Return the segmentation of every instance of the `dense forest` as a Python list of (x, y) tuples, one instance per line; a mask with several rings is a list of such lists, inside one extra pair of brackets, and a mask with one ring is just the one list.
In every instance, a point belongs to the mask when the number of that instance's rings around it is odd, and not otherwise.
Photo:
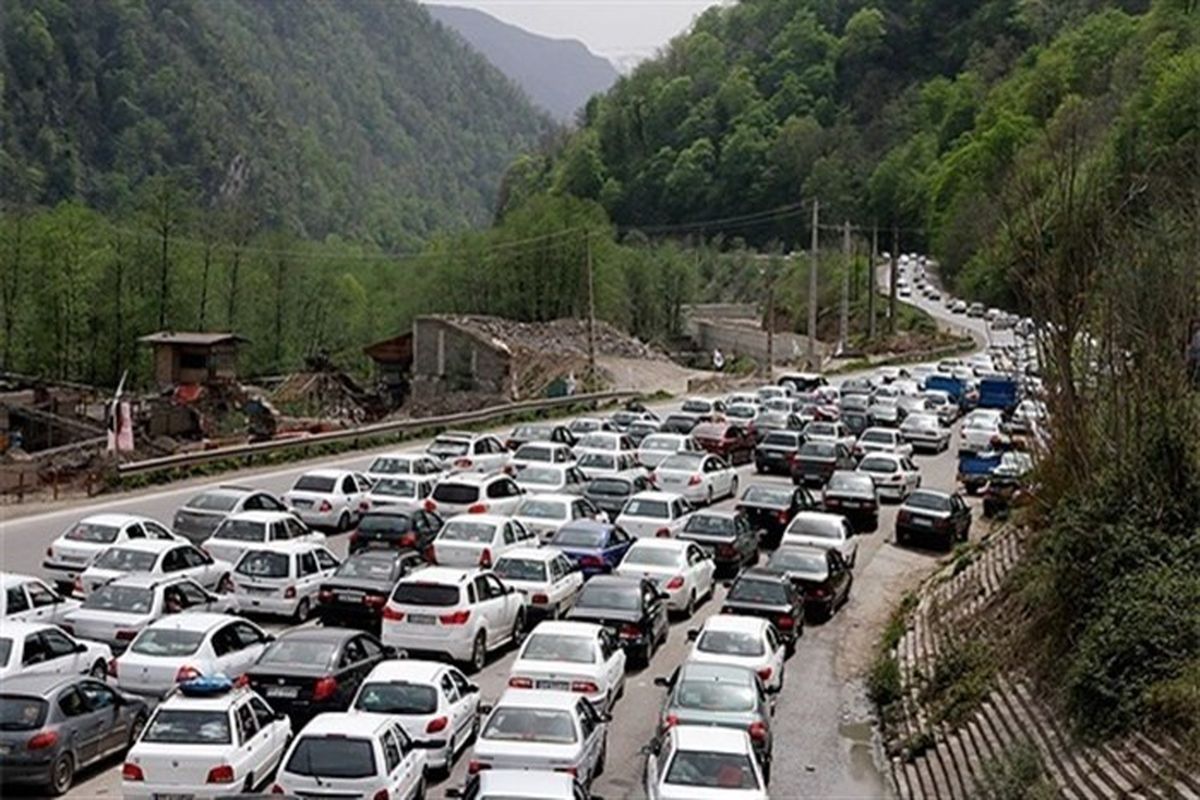
[(140, 201), (147, 178), (167, 175), (191, 192), (196, 206), (226, 212), (230, 227), (285, 231), (312, 240), (331, 236), (372, 242), (386, 250), (409, 249), (436, 231), (488, 222), (498, 181), (509, 160), (551, 131), (551, 123), (481, 56), (435, 21), (413, 0), (357, 0), (348, 4), (303, 0), (5, 0), (0, 27), (0, 201), (11, 207), (51, 206), (70, 200), (120, 216)]

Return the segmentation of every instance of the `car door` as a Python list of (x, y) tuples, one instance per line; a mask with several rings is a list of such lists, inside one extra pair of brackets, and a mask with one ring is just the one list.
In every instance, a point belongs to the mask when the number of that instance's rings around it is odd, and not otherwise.
[(690, 578), (691, 586), (698, 598), (708, 593), (712, 586), (712, 571), (705, 567), (711, 564), (706, 558), (704, 554), (697, 546), (689, 544), (685, 551), (685, 559)]
[(88, 662), (88, 654), (78, 651), (78, 644), (56, 628), (50, 628), (42, 631), (38, 634), (43, 642), (47, 656), (47, 663), (51, 665), (49, 671), (59, 674), (85, 674), (93, 664)]
[(76, 684), (65, 687), (59, 692), (56, 701), (60, 711), (64, 718), (67, 731), (74, 740), (79, 762), (77, 766), (82, 767), (95, 761), (101, 757), (105, 731), (104, 726), (103, 714), (92, 712), (85, 697)]
[(603, 731), (604, 727), (591, 703), (582, 697), (576, 704), (576, 716), (583, 744), (581, 777), (586, 776), (583, 782), (588, 783), (595, 777), (596, 766), (603, 744)]
[(449, 719), (449, 732), (454, 737), (456, 746), (460, 740), (458, 734), (463, 731), (468, 722), (466, 718), (465, 708), (462, 702), (462, 695), (458, 686), (450, 675), (448, 670), (441, 674), (437, 681), (438, 691), (442, 696)]
[(395, 787), (395, 796), (399, 798), (407, 798), (413, 791), (423, 775), (423, 770), (419, 769), (415, 753), (415, 749), (411, 740), (399, 724), (395, 723), (384, 733), (385, 760), (391, 759), (386, 753), (389, 737), (397, 749), (400, 759), (399, 765), (389, 776), (389, 783)]
[(257, 761), (252, 767), (256, 781), (270, 774), (281, 760), (290, 738), (290, 724), (286, 718), (281, 719), (259, 696), (252, 696), (247, 700), (259, 728), (259, 736), (264, 738), (265, 746), (259, 751)]
[(192, 545), (187, 545), (182, 548), (181, 557), (185, 566), (183, 573), (194, 580), (202, 586), (214, 589), (222, 574), (218, 574), (218, 568), (211, 556)]
[(598, 645), (608, 684), (612, 689), (612, 693), (615, 697), (616, 687), (620, 686), (624, 676), (626, 664), (626, 656), (617, 639), (608, 628), (600, 628)]
[(655, 640), (665, 632), (668, 626), (666, 606), (653, 583), (643, 580), (642, 585), (642, 608), (648, 629)]
[(258, 717), (251, 706), (248, 695), (233, 708), (234, 723), (239, 746), (232, 754), (233, 767), (236, 775), (244, 775), (256, 771), (255, 782), (261, 781), (261, 774), (257, 771), (262, 764), (270, 758), (271, 733), (269, 729), (264, 730), (260, 728)]
[(457, 716), (457, 725), (459, 730), (469, 730), (473, 725), (478, 715), (479, 695), (478, 689), (456, 668), (448, 666), (447, 671), (458, 692), (459, 699), (454, 706), (454, 712)]
[(473, 580), (479, 613), (483, 622), (489, 646), (494, 646), (500, 635), (504, 598), (494, 593), (494, 589), (488, 581), (486, 575), (477, 575)]
[(835, 603), (842, 597), (848, 595), (851, 578), (851, 572), (845, 560), (837, 550), (827, 550), (827, 569), (830, 577), (831, 589)]
[(191, 609), (196, 611), (217, 612), (223, 610), (224, 601), (207, 591), (196, 582), (190, 579), (183, 579), (169, 587), (175, 589), (183, 609)]
[(514, 622), (524, 603), (522, 595), (504, 584), (493, 574), (482, 575), (488, 587), (489, 594), (496, 605), (497, 636), (502, 637), (511, 632)]
[(98, 747), (100, 757), (122, 750), (128, 741), (129, 733), (129, 717), (121, 713), (121, 708), (115, 691), (105, 684), (90, 678), (85, 678), (76, 685), (86, 702), (88, 725), (95, 724), (100, 736)]
[(772, 668), (772, 676), (778, 676), (781, 681), (783, 672), (786, 655), (786, 648), (775, 629), (773, 625), (768, 625), (765, 630), (764, 634), (767, 651), (771, 654), (770, 659), (770, 664)]
[(360, 499), (360, 492), (354, 475), (343, 475), (337, 490), (334, 494), (333, 499), (335, 507), (339, 514), (343, 511), (347, 512), (352, 517), (359, 512), (358, 504)]
[(19, 584), (15, 584), (5, 589), (5, 620), (11, 622), (24, 622), (33, 621), (34, 617), (30, 602), (23, 586)]
[(218, 666), (231, 678), (242, 675), (255, 663), (265, 647), (266, 637), (260, 629), (246, 621), (237, 621), (229, 624), (225, 629), (229, 644), (229, 651), (218, 658)]

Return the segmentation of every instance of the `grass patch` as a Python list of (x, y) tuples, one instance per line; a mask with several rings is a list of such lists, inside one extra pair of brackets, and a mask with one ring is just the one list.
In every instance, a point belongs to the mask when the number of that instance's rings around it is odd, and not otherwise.
[(931, 718), (936, 722), (957, 726), (965, 722), (982, 703), (992, 689), (996, 670), (996, 663), (990, 647), (978, 639), (951, 640), (939, 653), (931, 675), (921, 690), (920, 699), (930, 710)]
[(1045, 771), (1036, 748), (1026, 740), (1010, 748), (1003, 756), (984, 763), (980, 782), (976, 789), (979, 800), (1056, 800), (1058, 796), (1057, 788)]
[(893, 653), (888, 651), (878, 654), (867, 676), (867, 689), (868, 697), (886, 714), (888, 707), (900, 700), (903, 695), (903, 690), (899, 665)]

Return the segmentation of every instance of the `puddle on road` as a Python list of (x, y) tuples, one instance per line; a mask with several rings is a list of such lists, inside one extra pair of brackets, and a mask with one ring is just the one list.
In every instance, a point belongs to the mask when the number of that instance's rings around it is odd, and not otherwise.
[(887, 784), (876, 760), (874, 741), (874, 728), (872, 723), (868, 721), (841, 723), (838, 729), (839, 735), (850, 742), (848, 750), (849, 770), (848, 780), (857, 788), (869, 792), (869, 796), (885, 796)]

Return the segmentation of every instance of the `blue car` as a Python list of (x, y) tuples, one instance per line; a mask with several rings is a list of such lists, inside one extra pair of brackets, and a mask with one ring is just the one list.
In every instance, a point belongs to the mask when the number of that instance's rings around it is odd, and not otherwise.
[(634, 541), (621, 527), (608, 523), (580, 519), (564, 525), (549, 542), (549, 546), (559, 549), (580, 567), (585, 579), (600, 574), (610, 574), (619, 563)]

